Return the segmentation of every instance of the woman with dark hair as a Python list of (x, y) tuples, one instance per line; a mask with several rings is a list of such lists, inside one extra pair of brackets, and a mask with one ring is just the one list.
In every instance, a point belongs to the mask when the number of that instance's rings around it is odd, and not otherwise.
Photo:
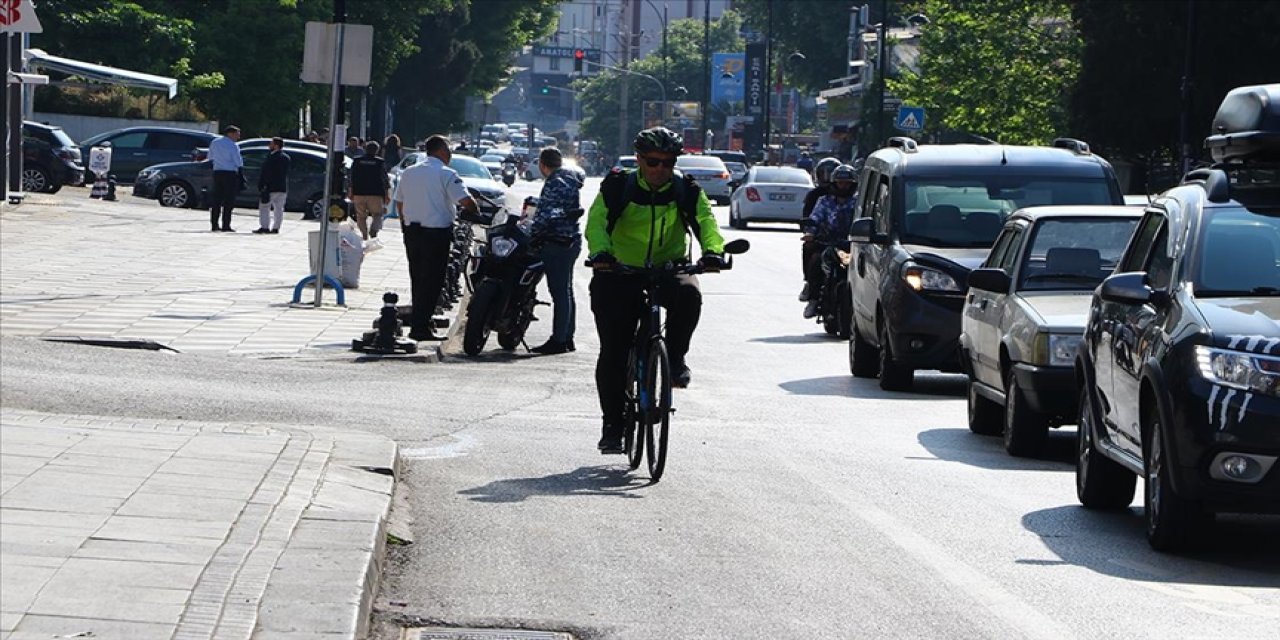
[(397, 134), (392, 133), (386, 137), (383, 146), (383, 160), (388, 168), (393, 167), (398, 165), (402, 158), (401, 143), (400, 139)]

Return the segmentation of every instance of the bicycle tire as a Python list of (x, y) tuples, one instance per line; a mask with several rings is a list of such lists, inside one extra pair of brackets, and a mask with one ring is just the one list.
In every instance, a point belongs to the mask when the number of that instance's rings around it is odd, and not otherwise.
[(625, 392), (626, 402), (626, 408), (624, 412), (624, 446), (630, 471), (639, 468), (644, 458), (645, 447), (644, 430), (640, 428), (641, 421), (638, 409), (637, 400), (639, 373), (633, 348), (630, 352), (628, 358), (628, 380)]
[(656, 338), (650, 343), (648, 365), (645, 378), (645, 387), (649, 401), (644, 409), (643, 424), (645, 445), (651, 482), (658, 482), (664, 473), (667, 454), (672, 397), (669, 359), (664, 341), (660, 338)]

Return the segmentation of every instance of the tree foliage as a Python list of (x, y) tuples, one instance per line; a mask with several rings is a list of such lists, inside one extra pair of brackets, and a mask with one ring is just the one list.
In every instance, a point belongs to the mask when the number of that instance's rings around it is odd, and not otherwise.
[[(870, 23), (879, 22), (880, 2), (838, 0), (772, 0), (773, 16), (771, 25), (768, 17), (770, 0), (740, 0), (734, 4), (742, 11), (745, 26), (773, 42), (775, 62), (785, 60), (794, 52), (804, 55), (804, 61), (784, 66), (784, 81), (809, 93), (815, 93), (829, 87), (828, 81), (847, 75), (848, 36), (850, 19), (850, 10), (857, 6), (870, 5)], [(891, 21), (897, 14), (898, 2), (890, 3)]]
[[(615, 155), (627, 151), (618, 147), (621, 110), (621, 83), (628, 82), (627, 121), (623, 127), (627, 140), (643, 127), (643, 101), (660, 101), (662, 96), (661, 85), (645, 78), (604, 71), (577, 83), (585, 117), (581, 125), (581, 137), (600, 141), (606, 152)], [(710, 79), (706, 73), (703, 59), (704, 25), (702, 19), (685, 19), (671, 22), (668, 26), (668, 58), (663, 58), (661, 47), (631, 64), (629, 70), (649, 75), (661, 81), (665, 73), (668, 80), (665, 86), (668, 101), (701, 101)], [(710, 23), (710, 52), (742, 51), (744, 45), (739, 33), (742, 24), (740, 14), (728, 9), (720, 18)], [(709, 126), (714, 129), (723, 126), (724, 114), (712, 109), (708, 114)], [(677, 87), (684, 87), (686, 97), (680, 97)]]
[[(1074, 22), (1083, 39), (1082, 72), (1071, 99), (1073, 131), (1110, 156), (1140, 160), (1175, 157), (1180, 128), (1181, 82), (1187, 45), (1187, 2), (1151, 2), (1128, 0), (1075, 0), (1072, 5)], [(1280, 3), (1254, 0), (1196, 1), (1196, 34), (1191, 72), (1193, 96), (1190, 113), (1192, 148), (1200, 153), (1202, 139), (1208, 135), (1214, 113), (1227, 91), (1238, 86), (1277, 82), (1280, 68)]]
[(1060, 0), (978, 0), (960, 3), (947, 0), (926, 0), (919, 6), (931, 22), (922, 29), (918, 73), (905, 69), (897, 79), (888, 79), (888, 90), (908, 104), (927, 108), (926, 123), (930, 131), (950, 130), (979, 135), (1008, 144), (1044, 144), (1067, 131), (1067, 99), (1079, 71), (1080, 40), (1069, 22), (1069, 7)]

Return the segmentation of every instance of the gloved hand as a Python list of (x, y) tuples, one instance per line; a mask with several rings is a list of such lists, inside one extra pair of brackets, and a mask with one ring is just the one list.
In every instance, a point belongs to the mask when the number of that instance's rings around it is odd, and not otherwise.
[(593, 269), (600, 270), (607, 270), (611, 269), (618, 264), (616, 257), (611, 254), (604, 252), (600, 252), (590, 256)]
[(718, 272), (722, 270), (725, 265), (724, 257), (720, 254), (707, 252), (703, 255), (699, 262), (699, 264), (705, 272)]

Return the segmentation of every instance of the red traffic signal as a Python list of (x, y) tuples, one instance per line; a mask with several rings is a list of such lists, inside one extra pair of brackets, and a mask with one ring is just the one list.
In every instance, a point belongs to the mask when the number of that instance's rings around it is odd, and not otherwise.
[(583, 69), (583, 65), (585, 57), (585, 51), (582, 49), (575, 49), (573, 53), (574, 61), (574, 72), (581, 72)]

